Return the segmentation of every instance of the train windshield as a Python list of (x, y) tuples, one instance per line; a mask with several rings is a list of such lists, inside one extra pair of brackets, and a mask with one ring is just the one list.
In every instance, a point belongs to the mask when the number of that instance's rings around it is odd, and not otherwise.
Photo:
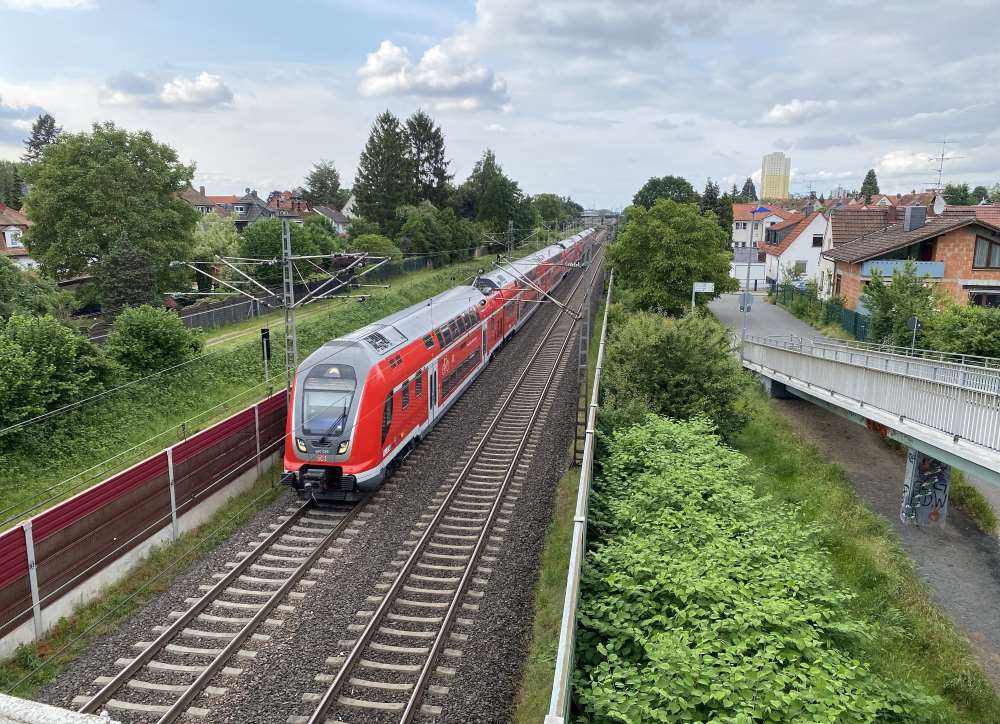
[(357, 383), (354, 369), (347, 365), (317, 365), (310, 370), (303, 385), (302, 428), (304, 433), (316, 435), (336, 435), (342, 433), (346, 425)]

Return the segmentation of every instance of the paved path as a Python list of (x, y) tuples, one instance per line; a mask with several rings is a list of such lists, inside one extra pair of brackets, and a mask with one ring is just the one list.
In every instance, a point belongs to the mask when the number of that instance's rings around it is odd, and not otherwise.
[[(829, 411), (801, 400), (773, 400), (776, 407), (803, 437), (817, 446), (824, 456), (844, 470), (855, 492), (868, 508), (885, 518), (897, 533), (903, 548), (914, 562), (918, 573), (931, 589), (936, 601), (964, 630), (972, 641), (983, 669), (1000, 691), (1000, 543), (993, 537), (980, 532), (969, 518), (954, 506), (950, 508), (945, 526), (941, 528), (920, 528), (902, 525), (898, 516), (905, 466), (905, 458), (887, 446), (878, 435)], [(817, 336), (817, 332), (784, 310), (761, 299), (755, 299), (752, 307), (750, 334), (791, 334)], [(726, 295), (710, 303), (710, 308), (724, 324), (738, 332), (742, 324), (736, 295)], [(996, 510), (1000, 510), (1000, 489), (983, 483), (977, 486), (990, 500)]]

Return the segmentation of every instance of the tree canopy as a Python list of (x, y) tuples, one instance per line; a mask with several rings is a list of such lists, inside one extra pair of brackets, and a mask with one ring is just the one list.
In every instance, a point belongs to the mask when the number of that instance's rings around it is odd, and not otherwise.
[(942, 194), (947, 204), (956, 205), (968, 205), (978, 203), (978, 199), (974, 200), (967, 183), (960, 184), (947, 184), (944, 189)]
[[(909, 346), (913, 338), (912, 333), (907, 327), (908, 320), (915, 315), (925, 325), (932, 315), (935, 307), (933, 287), (925, 283), (925, 277), (918, 275), (916, 264), (908, 260), (901, 269), (897, 267), (888, 283), (878, 270), (873, 270), (861, 299), (870, 317), (868, 333), (869, 340), (877, 343), (900, 346)], [(919, 346), (924, 333), (920, 331), (916, 338)]]
[(22, 189), (23, 181), (21, 173), (20, 164), (6, 160), (0, 160), (0, 202), (11, 208), (20, 209), (22, 204)]
[(865, 177), (861, 187), (861, 193), (864, 197), (866, 203), (870, 202), (873, 195), (880, 193), (875, 169), (869, 169)]
[(652, 177), (640, 188), (633, 198), (633, 204), (648, 209), (659, 199), (668, 199), (680, 203), (693, 203), (697, 201), (697, 195), (693, 187), (686, 179), (676, 176), (668, 175), (661, 177)]
[(406, 132), (397, 117), (387, 110), (377, 117), (372, 127), (369, 138), (360, 158), (354, 189), (358, 214), (377, 224), (392, 237), (400, 230), (401, 222), (396, 212), (399, 207), (412, 202), (415, 196), (413, 163), (409, 151), (409, 140)]
[(325, 205), (340, 209), (347, 200), (341, 188), (340, 175), (332, 161), (322, 160), (313, 166), (306, 179), (305, 186), (302, 190), (302, 195), (310, 205)]
[(639, 307), (674, 315), (682, 313), (689, 307), (693, 282), (715, 282), (715, 295), (701, 294), (698, 300), (701, 304), (736, 286), (729, 272), (730, 254), (726, 251), (727, 235), (712, 218), (702, 215), (693, 204), (680, 203), (667, 199), (659, 199), (649, 210), (637, 204), (627, 210), (627, 219), (616, 240), (609, 248), (609, 260), (616, 270), (616, 274)]
[(155, 303), (157, 298), (156, 289), (156, 275), (152, 257), (148, 250), (132, 242), (124, 235), (110, 247), (95, 267), (95, 278), (101, 294), (104, 315), (114, 316), (127, 306), (135, 306)]
[(56, 125), (54, 117), (47, 113), (43, 113), (33, 122), (29, 137), (25, 141), (25, 153), (21, 156), (24, 162), (30, 163), (38, 160), (46, 147), (59, 141), (63, 129)]
[[(274, 260), (280, 262), (282, 255), (282, 220), (276, 217), (259, 220), (247, 226), (243, 233), (239, 243), (239, 256), (247, 258)], [(315, 255), (321, 253), (314, 234), (305, 231), (304, 225), (290, 223), (291, 245), (293, 255)], [(283, 276), (282, 268), (280, 263), (258, 265), (254, 273), (255, 277), (264, 284), (277, 285), (281, 283)]]
[(24, 204), (33, 225), (24, 236), (27, 246), (46, 272), (58, 278), (86, 272), (101, 262), (114, 243), (123, 238), (148, 254), (159, 277), (163, 276), (171, 260), (188, 258), (199, 212), (175, 194), (190, 183), (194, 167), (180, 163), (173, 148), (156, 142), (148, 131), (130, 132), (111, 123), (94, 124), (91, 133), (64, 134), (59, 143), (49, 146), (39, 160), (25, 167), (25, 178), (32, 185)]
[(740, 193), (741, 200), (744, 202), (758, 201), (758, 195), (752, 178), (747, 177)]
[(68, 316), (73, 298), (71, 294), (61, 291), (51, 279), (44, 277), (29, 269), (22, 269), (5, 255), (0, 255), (0, 320), (4, 320), (16, 313), (29, 314), (49, 314), (59, 317)]
[(440, 126), (423, 110), (418, 110), (406, 120), (406, 133), (409, 143), (409, 152), (413, 166), (416, 197), (421, 200), (428, 201), (440, 209), (447, 201), (449, 193), (449, 183), (452, 177), (448, 170), (449, 162), (446, 158), (444, 135)]
[(511, 220), (516, 229), (532, 228), (537, 221), (535, 211), (531, 205), (529, 198), (524, 195), (516, 181), (508, 177), (503, 171), (491, 149), (486, 149), (480, 159), (475, 165), (469, 177), (457, 193), (456, 212), (480, 222), (488, 230), (498, 232), (506, 230)]

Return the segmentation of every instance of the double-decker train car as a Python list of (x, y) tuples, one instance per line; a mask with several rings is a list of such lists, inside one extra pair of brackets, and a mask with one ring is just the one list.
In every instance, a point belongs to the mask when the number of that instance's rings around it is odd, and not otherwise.
[(529, 319), (547, 295), (582, 258), (592, 230), (588, 230), (476, 278), (472, 286), (458, 286), (321, 346), (297, 367), (287, 418), (283, 481), (304, 496), (321, 501), (352, 500), (377, 488), (392, 467), (403, 459), (472, 382), (503, 343)]

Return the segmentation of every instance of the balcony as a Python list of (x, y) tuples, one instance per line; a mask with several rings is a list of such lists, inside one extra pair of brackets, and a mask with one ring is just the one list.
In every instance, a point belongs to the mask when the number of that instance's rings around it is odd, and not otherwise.
[[(895, 270), (902, 270), (907, 260), (871, 260), (863, 263), (861, 273), (863, 277), (870, 277), (872, 270), (878, 270), (886, 278), (890, 278)], [(944, 278), (944, 261), (916, 261), (916, 267), (917, 275), (932, 278)]]

